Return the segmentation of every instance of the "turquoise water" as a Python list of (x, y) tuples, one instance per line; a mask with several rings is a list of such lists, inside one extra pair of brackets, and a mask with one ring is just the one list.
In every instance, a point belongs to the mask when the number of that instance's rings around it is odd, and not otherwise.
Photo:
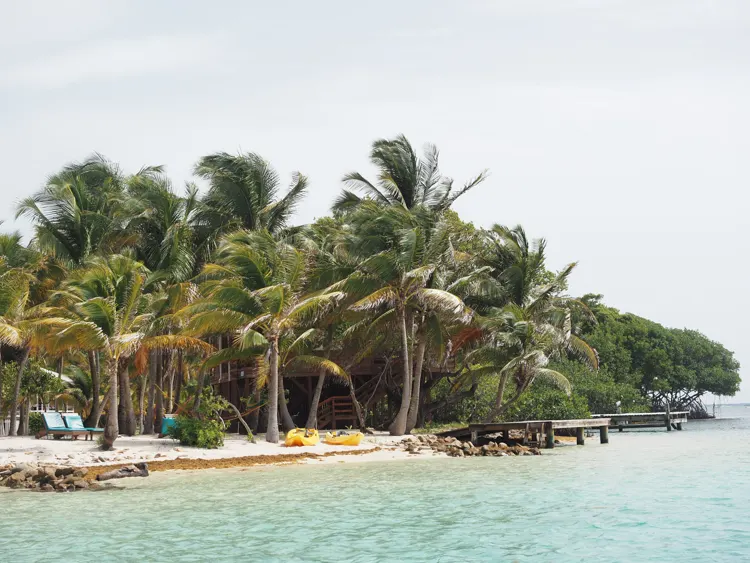
[[(215, 561), (381, 561), (426, 562), (501, 561), (714, 562), (750, 560), (750, 417), (689, 423), (683, 432), (648, 431), (611, 434), (610, 444), (558, 448), (540, 457), (502, 458), (430, 459), (417, 461), (280, 467), (176, 474), (158, 473), (148, 479), (128, 483), (127, 489), (84, 494), (40, 494), (16, 492), (0, 493), (0, 561)], [(750, 416), (750, 409), (725, 407), (723, 416)]]

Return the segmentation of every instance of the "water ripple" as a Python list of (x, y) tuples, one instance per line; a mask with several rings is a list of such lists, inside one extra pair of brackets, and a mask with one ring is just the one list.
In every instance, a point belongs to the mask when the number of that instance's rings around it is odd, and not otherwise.
[(127, 484), (126, 490), (56, 495), (9, 493), (0, 495), (0, 560), (16, 562), (62, 560), (81, 562), (136, 561), (228, 561), (381, 562), (552, 561), (559, 563), (582, 561), (750, 561), (750, 455), (738, 445), (750, 439), (750, 419), (689, 424), (687, 431), (613, 434), (610, 445), (562, 448), (540, 458), (434, 459), (419, 461), (274, 468), (153, 475), (150, 479)]

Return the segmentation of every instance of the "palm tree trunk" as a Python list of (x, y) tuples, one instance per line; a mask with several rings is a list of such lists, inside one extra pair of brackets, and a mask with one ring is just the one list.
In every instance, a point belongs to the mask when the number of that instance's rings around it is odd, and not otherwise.
[(411, 367), (409, 357), (409, 343), (405, 309), (402, 307), (399, 312), (401, 328), (402, 343), (403, 377), (403, 388), (401, 402), (399, 410), (394, 420), (389, 427), (389, 431), (391, 435), (402, 435), (406, 433), (406, 425), (411, 396)]
[(144, 434), (154, 434), (154, 407), (156, 382), (157, 362), (157, 352), (153, 350), (149, 352), (149, 365), (148, 390), (146, 412), (146, 416), (144, 424)]
[(9, 436), (17, 436), (16, 422), (16, 418), (21, 385), (23, 373), (29, 358), (30, 352), (30, 347), (26, 347), (23, 349), (21, 361), (19, 362), (15, 384), (11, 403), (10, 418), (10, 427)]
[(193, 410), (197, 412), (200, 407), (203, 390), (205, 385), (205, 381), (209, 374), (201, 371), (198, 375), (198, 379), (196, 389), (196, 394), (193, 406)]
[[(183, 367), (183, 353), (181, 349), (177, 354), (177, 365), (176, 374), (177, 378), (174, 399), (174, 406), (178, 408), (180, 404), (183, 381), (184, 377)], [(174, 409), (169, 412), (174, 413), (175, 409)]]
[[(324, 369), (320, 369), (317, 384), (311, 402), (308, 417), (305, 426), (307, 428), (317, 428), (317, 414), (320, 398), (325, 381), (326, 373)], [(326, 343), (324, 356), (327, 360), (330, 356), (330, 350), (333, 338), (333, 325), (331, 325), (327, 328), (326, 335)]]
[[(494, 419), (508, 410), (521, 396), (529, 386), (532, 380), (525, 380), (518, 388), (516, 392), (508, 401), (502, 402), (502, 398), (500, 395), (500, 388), (498, 391), (498, 396), (500, 396), (500, 405), (497, 404), (498, 399), (496, 397), (496, 405), (485, 419), (487, 423), (493, 422)], [(501, 384), (503, 387), (503, 394), (504, 390), (505, 382), (501, 380)]]
[(122, 407), (124, 425), (121, 426), (122, 433), (129, 436), (134, 436), (136, 433), (136, 421), (128, 371), (129, 360), (123, 358), (120, 362), (119, 374), (120, 384), (120, 403)]
[(271, 337), (270, 347), (268, 393), (269, 399), (267, 420), (266, 441), (273, 443), (278, 443), (279, 439), (278, 418), (278, 402), (279, 398), (278, 373), (278, 336)]
[(109, 381), (109, 392), (107, 416), (103, 437), (102, 449), (107, 450), (112, 449), (114, 443), (118, 436), (119, 432), (117, 407), (118, 373), (118, 362), (116, 358), (109, 357), (107, 361), (107, 366)]
[(174, 370), (170, 370), (167, 377), (168, 383), (168, 392), (166, 410), (167, 413), (172, 413), (174, 409), (174, 381), (175, 377), (174, 374)]
[(92, 405), (90, 414), (85, 423), (86, 427), (95, 427), (100, 416), (101, 410), (100, 392), (101, 394), (100, 372), (98, 358), (98, 352), (90, 351), (88, 356), (92, 385)]
[[(261, 408), (255, 408), (249, 415), (249, 419), (248, 424), (255, 434), (259, 426)], [(257, 384), (257, 375), (251, 377), (250, 384), (250, 394), (254, 397), (256, 405), (259, 406), (261, 398), (260, 391)]]
[(418, 341), (416, 356), (415, 370), (412, 376), (412, 391), (411, 400), (407, 417), (406, 432), (409, 433), (413, 430), (417, 423), (420, 407), (420, 399), (422, 376), (422, 371), (426, 349), (426, 336), (423, 331), (418, 331), (417, 335)]
[(325, 369), (321, 368), (319, 371), (319, 375), (315, 390), (310, 404), (310, 408), (307, 420), (305, 426), (307, 428), (317, 428), (317, 414), (320, 398), (325, 381), (326, 373)]
[(295, 428), (295, 424), (288, 410), (286, 399), (283, 378), (283, 374), (279, 373), (278, 377), (279, 409), (282, 423), (282, 427), (285, 433)]
[(357, 418), (359, 425), (359, 429), (364, 432), (366, 428), (365, 418), (364, 417), (361, 406), (356, 396), (356, 390), (355, 390), (353, 378), (350, 376), (348, 381), (350, 396)]
[(144, 434), (144, 421), (145, 419), (144, 412), (148, 382), (148, 378), (142, 375), (139, 379), (139, 405), (138, 428), (141, 434)]
[(164, 379), (165, 372), (164, 365), (165, 360), (162, 353), (158, 351), (157, 371), (155, 395), (155, 433), (161, 434), (162, 425), (164, 416), (164, 399), (163, 395)]
[(18, 434), (20, 436), (24, 436), (28, 435), (28, 425), (29, 415), (30, 401), (27, 397), (23, 397), (21, 401)]

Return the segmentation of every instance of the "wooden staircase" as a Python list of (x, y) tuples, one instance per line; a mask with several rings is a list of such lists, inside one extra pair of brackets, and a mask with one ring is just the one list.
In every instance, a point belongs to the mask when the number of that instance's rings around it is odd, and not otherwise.
[(318, 409), (318, 429), (330, 428), (335, 430), (347, 426), (357, 426), (357, 419), (355, 410), (350, 396), (334, 396), (320, 402)]

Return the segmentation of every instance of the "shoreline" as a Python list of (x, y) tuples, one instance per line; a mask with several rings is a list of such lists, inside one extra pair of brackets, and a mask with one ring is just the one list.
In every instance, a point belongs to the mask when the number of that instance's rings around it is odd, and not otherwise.
[(17, 464), (31, 464), (39, 466), (72, 467), (87, 470), (86, 480), (94, 480), (98, 474), (128, 465), (146, 462), (150, 471), (196, 470), (322, 462), (380, 461), (415, 457), (398, 445), (403, 437), (376, 435), (366, 437), (359, 446), (333, 446), (322, 442), (314, 446), (286, 447), (282, 443), (274, 444), (258, 440), (255, 444), (241, 437), (229, 436), (221, 448), (209, 450), (183, 446), (171, 439), (148, 436), (124, 437), (118, 439), (112, 451), (102, 451), (95, 442), (79, 440), (60, 440), (36, 439), (32, 437), (0, 437), (0, 468)]

